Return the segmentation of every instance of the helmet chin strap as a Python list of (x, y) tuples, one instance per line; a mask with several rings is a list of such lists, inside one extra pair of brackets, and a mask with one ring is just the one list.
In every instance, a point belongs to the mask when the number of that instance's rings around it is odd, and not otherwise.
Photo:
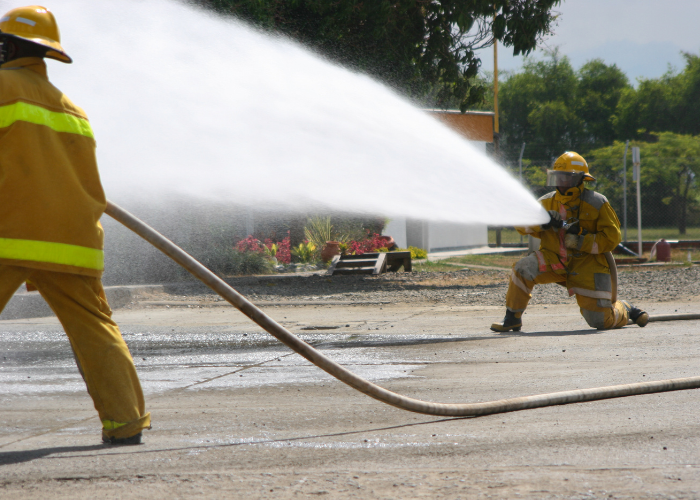
[(571, 189), (575, 188), (579, 188), (582, 192), (585, 188), (584, 184), (580, 182), (577, 186), (562, 188), (563, 187), (558, 187), (556, 188), (558, 192), (562, 195), (566, 195), (567, 192)]

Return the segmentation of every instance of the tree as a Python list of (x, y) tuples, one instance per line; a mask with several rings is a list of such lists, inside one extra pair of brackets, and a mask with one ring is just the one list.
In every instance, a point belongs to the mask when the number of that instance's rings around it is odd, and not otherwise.
[(558, 51), (553, 51), (547, 60), (526, 60), (522, 72), (511, 75), (502, 85), (499, 93), (502, 142), (502, 149), (516, 151), (524, 141), (528, 144), (528, 157), (532, 159), (549, 159), (567, 149), (575, 149), (576, 136), (570, 132), (578, 128), (573, 114), (577, 84), (576, 75), (567, 58), (559, 55)]
[(304, 43), (330, 58), (352, 68), (372, 74), (412, 97), (420, 100), (433, 95), (435, 105), (443, 107), (456, 103), (462, 111), (483, 101), (485, 87), (475, 79), (481, 62), (474, 51), (492, 44), (495, 38), (513, 49), (515, 55), (530, 53), (544, 35), (548, 34), (555, 19), (552, 8), (562, 0), (333, 0), (193, 0), (197, 4), (240, 17), (264, 29), (280, 32)]
[(615, 65), (606, 65), (600, 58), (588, 62), (581, 67), (578, 72), (576, 115), (584, 123), (583, 136), (580, 141), (584, 150), (593, 149), (612, 144), (617, 136), (614, 128), (616, 108), (624, 91), (631, 88), (627, 76)]
[(687, 53), (683, 53), (686, 60), (686, 66), (684, 70), (678, 77), (678, 85), (681, 91), (676, 106), (676, 113), (679, 119), (679, 133), (696, 135), (700, 134), (700, 56)]
[(674, 123), (677, 96), (681, 92), (677, 87), (678, 82), (670, 72), (658, 79), (641, 79), (636, 90), (632, 88), (625, 89), (618, 104), (617, 117), (615, 126), (618, 138), (631, 139), (648, 139), (647, 134), (659, 131), (677, 131), (678, 127)]
[(584, 153), (588, 150), (611, 144), (616, 137), (614, 125), (616, 121), (615, 114), (618, 103), (625, 90), (630, 88), (628, 80), (622, 71), (615, 65), (607, 65), (600, 60), (589, 61), (576, 73), (567, 58), (554, 49), (545, 60), (526, 60), (521, 72), (513, 74), (503, 83), (500, 94), (502, 131), (502, 147), (513, 155), (526, 141), (528, 157), (540, 162), (547, 162), (567, 150), (575, 150)]
[[(685, 232), (691, 216), (695, 225), (700, 221), (700, 191), (695, 180), (700, 171), (700, 136), (681, 135), (668, 132), (664, 132), (655, 137), (656, 142), (635, 142), (629, 144), (640, 147), (641, 165), (642, 216), (646, 226), (662, 226), (675, 225), (682, 236)], [(587, 158), (592, 174), (597, 178), (600, 192), (607, 196), (618, 212), (622, 209), (622, 159), (625, 145), (617, 140), (613, 145), (590, 152)], [(634, 200), (634, 184), (631, 178), (631, 168), (628, 168), (628, 200)]]
[(644, 139), (650, 134), (666, 131), (682, 134), (696, 135), (700, 134), (700, 56), (685, 53), (686, 65), (682, 72), (676, 74), (672, 69), (657, 79), (640, 79), (637, 89), (626, 89), (619, 103), (617, 113), (618, 118), (615, 127), (619, 138)]

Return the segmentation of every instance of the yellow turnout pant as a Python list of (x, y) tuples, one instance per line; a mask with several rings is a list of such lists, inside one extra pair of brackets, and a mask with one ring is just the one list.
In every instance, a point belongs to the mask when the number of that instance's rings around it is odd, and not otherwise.
[(103, 425), (103, 433), (109, 437), (122, 438), (131, 437), (150, 425), (150, 413), (146, 413), (143, 394), (131, 355), (111, 314), (100, 279), (91, 277), (0, 264), (0, 312), (4, 308), (14, 293), (28, 279), (38, 290), (59, 319), (69, 339), (89, 393)]
[[(559, 274), (553, 271), (540, 271), (536, 256), (531, 254), (518, 261), (513, 267), (506, 298), (506, 305), (509, 310), (520, 315), (526, 308), (532, 296), (531, 292), (536, 284), (556, 283), (566, 285), (567, 280), (566, 275)], [(628, 312), (620, 300), (613, 303), (609, 300), (584, 295), (576, 292), (576, 298), (582, 316), (591, 327), (601, 329), (620, 328), (628, 324)], [(591, 295), (595, 295), (596, 290), (584, 290), (577, 288), (580, 292), (592, 292)]]

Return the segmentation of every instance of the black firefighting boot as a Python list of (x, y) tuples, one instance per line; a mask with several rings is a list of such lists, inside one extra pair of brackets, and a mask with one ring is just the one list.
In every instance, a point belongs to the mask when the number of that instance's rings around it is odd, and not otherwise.
[(647, 312), (640, 309), (631, 305), (630, 303), (625, 301), (621, 301), (625, 308), (627, 309), (630, 320), (636, 324), (641, 327), (645, 327), (649, 320), (649, 316)]
[(133, 436), (125, 438), (118, 438), (106, 436), (105, 434), (102, 435), (102, 439), (103, 443), (107, 444), (116, 445), (136, 445), (142, 443), (142, 433), (140, 432)]
[(490, 328), (492, 330), (498, 332), (507, 332), (511, 330), (516, 332), (521, 330), (522, 324), (522, 319), (521, 321), (522, 312), (513, 312), (507, 309), (506, 314), (502, 322), (503, 323), (493, 323)]

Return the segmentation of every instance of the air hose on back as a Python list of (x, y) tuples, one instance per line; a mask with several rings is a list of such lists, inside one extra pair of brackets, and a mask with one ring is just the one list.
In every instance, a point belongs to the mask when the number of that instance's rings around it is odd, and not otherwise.
[(324, 355), (284, 328), (179, 247), (152, 228), (128, 212), (108, 201), (106, 213), (163, 252), (281, 342), (315, 365), (346, 384), (367, 395), (388, 404), (405, 410), (424, 414), (460, 417), (485, 415), (519, 410), (620, 397), (678, 390), (700, 388), (700, 376), (569, 391), (499, 400), (490, 402), (462, 404), (448, 404), (428, 402), (404, 396), (387, 390), (356, 375)]

